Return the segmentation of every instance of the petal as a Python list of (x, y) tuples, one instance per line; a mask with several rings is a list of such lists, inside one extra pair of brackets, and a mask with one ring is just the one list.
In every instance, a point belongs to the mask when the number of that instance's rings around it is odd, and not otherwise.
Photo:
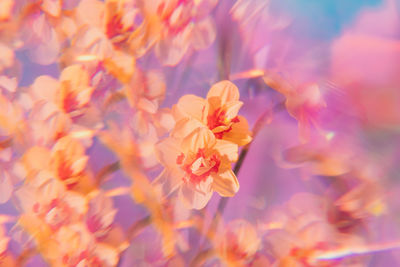
[(177, 113), (173, 115), (175, 115), (176, 119), (180, 119), (182, 117), (188, 117), (196, 119), (200, 121), (202, 121), (203, 117), (203, 113), (206, 103), (205, 99), (202, 98), (194, 95), (189, 94), (181, 97), (175, 107), (174, 113)]
[(111, 246), (104, 243), (96, 243), (94, 253), (101, 261), (104, 266), (116, 266), (118, 262), (118, 253), (117, 249)]
[(234, 162), (237, 161), (238, 157), (238, 145), (234, 143), (225, 140), (219, 139), (217, 139), (215, 144), (214, 149), (218, 151), (218, 152), (222, 157), (226, 157), (230, 162)]
[(192, 33), (192, 41), (193, 47), (197, 50), (204, 49), (208, 47), (212, 44), (215, 39), (216, 35), (216, 32), (214, 23), (212, 19), (208, 17), (209, 18), (206, 18), (201, 21), (195, 23), (194, 26)]
[(205, 126), (202, 123), (195, 119), (186, 118), (177, 122), (172, 132), (171, 131), (171, 136), (175, 137), (176, 138), (185, 138), (195, 130), (198, 128), (203, 127)]
[(137, 103), (137, 108), (140, 110), (142, 110), (151, 114), (155, 114), (156, 113), (158, 109), (158, 105), (156, 101), (152, 101), (146, 98), (142, 97), (141, 97)]
[(59, 0), (43, 0), (42, 5), (42, 10), (51, 15), (52, 16), (57, 17), (60, 15), (61, 9), (61, 1)]
[(228, 102), (225, 106), (226, 114), (225, 113), (226, 118), (230, 120), (237, 116), (239, 110), (242, 106), (243, 104), (243, 102), (239, 101), (230, 101), (232, 102)]
[(16, 90), (18, 85), (18, 81), (17, 81), (16, 77), (8, 77), (4, 75), (0, 76), (0, 87), (1, 89), (5, 89), (6, 91), (14, 93)]
[(251, 131), (249, 130), (249, 126), (247, 122), (246, 118), (242, 117), (243, 116), (238, 116), (239, 122), (235, 123), (232, 124), (232, 129), (228, 132), (224, 133), (223, 138), (223, 139), (234, 143), (240, 146), (243, 146), (249, 143), (252, 139), (251, 135)]
[(82, 156), (73, 163), (72, 162), (71, 169), (72, 169), (74, 174), (78, 174), (82, 172), (86, 166), (87, 163), (89, 158), (88, 156)]
[(176, 161), (177, 157), (183, 152), (180, 149), (180, 144), (178, 140), (174, 138), (170, 137), (169, 137), (156, 144), (156, 155), (161, 164), (165, 166), (174, 166), (177, 164)]
[(221, 105), (225, 104), (227, 102), (234, 101), (238, 101), (239, 99), (239, 91), (235, 84), (227, 80), (225, 80), (217, 83), (212, 86), (209, 91), (207, 95), (207, 99), (213, 97), (217, 97), (221, 98)]
[(36, 99), (43, 99), (47, 101), (51, 102), (55, 101), (56, 97), (56, 94), (60, 85), (60, 84), (57, 79), (55, 79), (52, 77), (46, 75), (42, 75), (42, 76), (37, 77), (34, 82), (31, 86), (31, 89), (33, 94)]
[(156, 44), (155, 48), (155, 52), (158, 58), (163, 65), (173, 66), (179, 63), (185, 54), (188, 48), (188, 36), (190, 32), (190, 29), (186, 29), (176, 35), (166, 35), (165, 39), (161, 40)]
[(12, 194), (13, 188), (10, 178), (7, 172), (3, 171), (1, 174), (0, 179), (0, 204), (6, 203), (8, 201)]
[(43, 147), (39, 147), (37, 146), (30, 149), (24, 154), (23, 159), (24, 164), (29, 176), (29, 172), (34, 172), (42, 170), (44, 170), (49, 167), (50, 161), (50, 151)]
[[(204, 208), (210, 199), (212, 195), (212, 191), (210, 187), (208, 188), (205, 186), (210, 183), (211, 177), (208, 178), (207, 181), (203, 182), (204, 184), (198, 188), (189, 183), (183, 183), (180, 189), (179, 193), (179, 197), (188, 208), (199, 209), (200, 209)], [(202, 189), (205, 191), (201, 191), (200, 187)]]
[(165, 168), (162, 172), (152, 183), (154, 189), (159, 195), (161, 199), (165, 198), (179, 188), (183, 182), (182, 178), (184, 177), (184, 172), (179, 170), (178, 168), (173, 169)]
[(236, 176), (231, 169), (228, 169), (218, 174), (213, 175), (213, 189), (221, 195), (221, 196), (226, 197), (231, 197), (235, 195), (235, 194), (239, 189), (239, 183), (236, 177)]
[(74, 212), (80, 215), (82, 215), (86, 213), (88, 209), (88, 205), (86, 197), (84, 195), (71, 191), (67, 191), (65, 195), (64, 197), (63, 195), (63, 199), (68, 205), (68, 206), (72, 208)]
[(28, 54), (31, 60), (36, 63), (42, 65), (48, 65), (52, 64), (56, 62), (59, 55), (60, 50), (61, 46), (56, 32), (52, 27), (49, 34), (51, 36), (47, 39), (40, 40), (40, 43), (36, 45), (31, 49), (29, 50)]
[(200, 149), (209, 148), (214, 146), (216, 141), (215, 137), (212, 131), (205, 127), (196, 128), (193, 132), (183, 139), (181, 146), (182, 150), (187, 153), (189, 151), (193, 152), (197, 152)]

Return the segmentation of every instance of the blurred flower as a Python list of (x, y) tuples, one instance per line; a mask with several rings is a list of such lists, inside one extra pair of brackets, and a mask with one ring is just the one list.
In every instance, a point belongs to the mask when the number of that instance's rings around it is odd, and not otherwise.
[(142, 51), (142, 54), (147, 50), (142, 48), (149, 48), (154, 45), (156, 55), (164, 65), (176, 65), (183, 57), (188, 49), (192, 47), (197, 50), (207, 48), (214, 41), (216, 34), (215, 26), (212, 19), (208, 15), (215, 5), (217, 1), (213, 0), (187, 1), (183, 1), (175, 0), (171, 1), (161, 0), (152, 0), (150, 1), (143, 1), (142, 5), (143, 23), (133, 35), (131, 40), (131, 45), (132, 49)]
[(86, 164), (89, 158), (85, 153), (84, 148), (78, 141), (68, 135), (58, 140), (59, 141), (52, 147), (51, 155), (50, 166), (55, 176), (56, 177), (65, 183), (68, 187), (72, 187), (78, 183), (79, 183), (79, 179), (86, 166)]
[(56, 245), (56, 248), (47, 248), (50, 253), (43, 255), (55, 266), (81, 266), (79, 265), (88, 266), (104, 266), (108, 267), (115, 266), (118, 261), (119, 253), (117, 249), (109, 245), (102, 243), (97, 243), (90, 234), (87, 229), (83, 224), (74, 224), (62, 227), (53, 238)]
[(44, 171), (42, 171), (16, 191), (15, 195), (24, 218), (29, 221), (28, 225), (21, 224), (30, 234), (35, 235), (35, 225), (42, 224), (46, 225), (52, 231), (56, 231), (62, 226), (82, 219), (87, 210), (87, 200), (85, 196), (76, 192), (68, 191), (64, 184), (60, 181), (52, 178), (51, 173)]
[(66, 113), (70, 113), (72, 117), (76, 115), (78, 110), (89, 102), (93, 89), (89, 83), (89, 76), (87, 72), (82, 65), (73, 65), (68, 67), (63, 70), (60, 76), (60, 80), (61, 86), (59, 91), (58, 100), (59, 105)]
[(114, 220), (115, 215), (117, 211), (113, 206), (112, 200), (108, 197), (103, 194), (104, 193), (99, 193), (93, 198), (89, 201), (89, 207), (88, 211), (86, 215), (86, 223), (89, 230), (91, 232), (97, 237), (101, 237), (105, 235), (109, 231)]
[(226, 227), (221, 235), (216, 242), (217, 249), (220, 256), (225, 263), (229, 266), (244, 266), (252, 260), (256, 253), (261, 247), (261, 240), (255, 228), (248, 222), (244, 220), (236, 220), (229, 223)]
[(297, 119), (299, 128), (299, 135), (300, 139), (303, 143), (308, 141), (310, 138), (310, 127), (312, 126), (318, 127), (318, 116), (321, 109), (326, 107), (326, 104), (322, 96), (320, 88), (316, 83), (305, 83), (298, 85), (293, 84), (279, 74), (267, 71), (263, 78), (265, 83), (273, 89), (284, 95), (286, 99), (285, 105), (290, 115)]
[(276, 265), (281, 266), (346, 266), (346, 261), (334, 259), (328, 260), (319, 260), (318, 256), (328, 251), (352, 244), (355, 245), (363, 244), (363, 240), (359, 236), (351, 234), (344, 234), (337, 231), (334, 226), (327, 221), (326, 206), (322, 198), (314, 195), (304, 193), (293, 196), (283, 207), (270, 214), (271, 220), (267, 227), (267, 232), (265, 238), (272, 254), (276, 259)]
[(192, 95), (186, 95), (180, 98), (173, 110), (177, 125), (172, 133), (173, 136), (183, 137), (186, 133), (186, 125), (192, 118), (208, 127), (214, 134), (216, 138), (232, 142), (240, 146), (245, 145), (251, 141), (251, 133), (249, 129), (247, 121), (244, 117), (236, 115), (243, 104), (239, 99), (239, 92), (237, 87), (229, 81), (222, 81), (213, 85), (208, 92), (206, 99)]
[(384, 192), (380, 184), (374, 181), (362, 180), (359, 184), (342, 195), (334, 201), (332, 206), (328, 213), (329, 221), (336, 226), (339, 231), (346, 232), (355, 231), (357, 227), (363, 227), (374, 217), (381, 216), (387, 212), (387, 205)]

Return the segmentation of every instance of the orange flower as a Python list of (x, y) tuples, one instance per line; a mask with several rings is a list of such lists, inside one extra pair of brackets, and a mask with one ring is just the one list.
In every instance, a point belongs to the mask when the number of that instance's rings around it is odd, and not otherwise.
[(63, 70), (60, 76), (61, 87), (59, 93), (58, 99), (60, 107), (64, 112), (69, 113), (71, 116), (80, 114), (79, 108), (80, 109), (89, 102), (93, 89), (89, 84), (89, 74), (82, 65), (73, 65), (68, 67)]
[[(240, 146), (245, 145), (251, 141), (251, 133), (249, 129), (247, 121), (244, 117), (236, 115), (244, 102), (239, 101), (239, 90), (231, 81), (221, 81), (211, 87), (207, 95), (206, 99), (193, 95), (186, 95), (180, 98), (173, 110), (176, 121), (178, 122), (183, 119), (193, 118), (205, 125), (213, 132), (216, 138), (226, 140), (234, 143)], [(175, 135), (181, 136), (182, 134), (179, 129), (175, 129), (173, 133)]]
[(90, 200), (89, 205), (89, 209), (86, 215), (86, 224), (88, 229), (92, 233), (97, 237), (102, 237), (108, 233), (111, 228), (111, 223), (112, 225), (117, 210), (113, 208), (113, 204), (112, 200), (102, 193), (100, 193)]
[(133, 51), (140, 51), (137, 56), (142, 56), (150, 47), (155, 46), (155, 52), (157, 56), (164, 65), (176, 65), (183, 57), (188, 49), (192, 47), (197, 50), (208, 48), (215, 39), (216, 32), (213, 20), (208, 15), (218, 1), (212, 0), (184, 1), (174, 0), (170, 1), (162, 0), (149, 0), (143, 2), (141, 11), (144, 16), (144, 21), (132, 35), (130, 40), (130, 46)]
[(88, 162), (88, 157), (85, 153), (84, 147), (80, 143), (69, 136), (65, 136), (58, 141), (54, 146), (52, 150), (51, 159), (51, 167), (56, 177), (63, 181), (69, 188), (77, 184), (86, 166), (87, 160)]
[(18, 205), (22, 213), (24, 218), (29, 218), (30, 225), (21, 224), (29, 233), (34, 232), (35, 225), (38, 224), (46, 225), (50, 231), (56, 231), (62, 226), (80, 220), (84, 215), (87, 210), (87, 201), (84, 195), (74, 192), (68, 190), (62, 182), (56, 179), (52, 178), (52, 174), (46, 171), (42, 171), (16, 191), (16, 196), (18, 201)]
[(221, 196), (229, 197), (234, 195), (239, 190), (239, 184), (235, 175), (231, 169), (231, 163), (236, 161), (238, 156), (238, 146), (228, 141), (216, 139), (213, 133), (205, 127), (199, 127), (189, 133), (185, 138), (181, 139), (169, 137), (160, 142), (157, 147), (159, 160), (165, 166), (165, 170), (161, 173), (156, 182), (162, 184), (163, 190), (167, 195), (179, 187), (179, 196), (182, 201), (187, 204), (190, 208), (201, 209), (206, 205), (211, 197), (214, 190), (218, 192)]
[(272, 221), (268, 224), (265, 239), (271, 253), (276, 259), (274, 266), (330, 266), (347, 266), (344, 258), (340, 261), (322, 260), (319, 257), (325, 253), (341, 247), (351, 245), (357, 246), (363, 243), (362, 239), (354, 234), (346, 234), (338, 232), (334, 225), (329, 223), (326, 212), (327, 204), (322, 197), (306, 193), (298, 193), (291, 198), (284, 206), (277, 209), (270, 214)]
[(254, 256), (261, 246), (261, 241), (255, 228), (248, 222), (244, 220), (236, 220), (229, 223), (223, 234), (218, 241), (218, 251), (221, 257), (225, 262), (229, 266), (246, 266), (245, 263), (250, 261)]

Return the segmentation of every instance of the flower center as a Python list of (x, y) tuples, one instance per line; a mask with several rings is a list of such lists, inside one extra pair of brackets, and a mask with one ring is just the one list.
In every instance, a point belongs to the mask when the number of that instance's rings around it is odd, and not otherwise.
[(239, 122), (239, 120), (238, 116), (235, 117), (229, 120), (226, 116), (226, 110), (224, 110), (220, 108), (218, 108), (212, 113), (207, 116), (207, 125), (209, 128), (214, 134), (218, 139), (222, 139), (223, 135), (228, 132), (232, 130), (232, 126), (234, 122), (235, 123)]
[(199, 149), (195, 155), (190, 156), (190, 155), (186, 156), (182, 153), (177, 157), (176, 161), (179, 166), (185, 171), (186, 175), (183, 179), (185, 182), (189, 181), (194, 184), (198, 184), (200, 182), (205, 180), (209, 177), (212, 172), (218, 172), (220, 164), (220, 160), (216, 154), (206, 155), (204, 149)]

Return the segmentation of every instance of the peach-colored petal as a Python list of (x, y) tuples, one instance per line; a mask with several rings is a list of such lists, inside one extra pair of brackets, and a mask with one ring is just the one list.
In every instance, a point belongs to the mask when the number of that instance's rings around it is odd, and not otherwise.
[(181, 97), (175, 107), (175, 115), (178, 120), (182, 117), (187, 117), (194, 118), (200, 121), (204, 120), (203, 119), (203, 112), (206, 102), (203, 98), (194, 95), (188, 94), (190, 95), (185, 95)]
[(87, 198), (83, 195), (72, 191), (67, 191), (64, 196), (63, 199), (68, 205), (71, 208), (77, 213), (80, 214), (84, 214), (87, 212), (88, 208)]
[(41, 7), (42, 7), (42, 10), (52, 16), (57, 17), (60, 15), (61, 11), (61, 0), (43, 0)]
[(237, 123), (233, 123), (231, 127), (232, 127), (230, 131), (224, 133), (223, 135), (223, 139), (234, 143), (240, 145), (238, 146), (243, 146), (247, 144), (252, 140), (251, 133), (249, 129), (249, 126), (246, 119), (242, 116), (238, 116), (238, 121)]
[(231, 82), (227, 80), (225, 80), (217, 83), (212, 86), (209, 91), (207, 95), (207, 98), (215, 97), (219, 97), (221, 100), (221, 105), (231, 101), (238, 101), (239, 99), (239, 91), (237, 87)]
[(44, 65), (48, 65), (54, 63), (57, 59), (60, 49), (60, 43), (56, 32), (45, 18), (43, 15), (33, 21), (33, 25), (29, 25), (33, 28), (33, 33), (35, 38), (38, 38), (29, 51), (29, 56), (32, 61), (39, 64)]
[(195, 23), (194, 27), (192, 31), (192, 43), (194, 48), (198, 50), (207, 48), (208, 47), (212, 44), (215, 39), (216, 35), (216, 31), (215, 26), (213, 20), (209, 17), (208, 16), (207, 18)]
[(189, 46), (188, 39), (190, 35), (190, 30), (188, 26), (184, 31), (180, 32), (177, 35), (158, 41), (155, 47), (155, 52), (160, 61), (165, 65), (172, 66), (178, 64), (185, 54)]
[(283, 230), (277, 229), (278, 230), (273, 230), (268, 233), (265, 238), (268, 244), (270, 245), (272, 253), (278, 258), (280, 258), (284, 257), (289, 254), (292, 248), (295, 247), (299, 246), (301, 244), (299, 240), (294, 236), (287, 232)]
[(24, 165), (28, 173), (31, 172), (36, 172), (48, 168), (50, 161), (50, 151), (47, 149), (43, 147), (32, 147), (24, 154), (23, 159)]
[(244, 102), (238, 101), (231, 101), (225, 105), (226, 115), (225, 113), (226, 119), (231, 120), (235, 117), (236, 117), (240, 108), (242, 107), (243, 103)]
[(182, 152), (180, 148), (180, 143), (177, 139), (173, 138), (167, 138), (159, 142), (156, 146), (156, 155), (158, 159), (163, 165), (168, 166), (172, 166), (176, 165), (176, 160), (177, 158)]
[(174, 128), (171, 133), (171, 137), (172, 136), (176, 138), (184, 138), (190, 134), (195, 130), (201, 127), (204, 127), (204, 125), (199, 121), (195, 119), (187, 118), (183, 118), (185, 119), (182, 119), (176, 123)]
[(158, 136), (162, 136), (167, 132), (171, 132), (175, 125), (175, 121), (174, 118), (169, 109), (161, 109), (157, 112), (156, 117), (156, 124)]
[(82, 21), (82, 25), (86, 25), (85, 24), (101, 29), (103, 25), (104, 14), (105, 10), (104, 6), (104, 2), (97, 0), (82, 0), (77, 7), (77, 12), (78, 18)]
[(182, 178), (184, 177), (185, 173), (181, 170), (177, 168), (171, 169), (167, 169), (167, 168), (162, 171), (162, 172), (153, 182), (153, 186), (155, 191), (159, 194), (160, 198), (163, 199), (175, 191), (179, 188), (183, 182)]
[(207, 128), (203, 127), (196, 129), (186, 137), (182, 140), (181, 147), (183, 151), (191, 151), (196, 152), (200, 149), (209, 148), (213, 146), (214, 146), (215, 142), (216, 142), (214, 134)]
[(119, 255), (118, 250), (113, 247), (106, 244), (101, 243), (97, 243), (95, 247), (94, 254), (100, 259), (102, 264), (105, 264), (102, 266), (114, 266), (118, 263)]
[(123, 83), (127, 83), (130, 81), (135, 70), (135, 58), (129, 54), (117, 51), (115, 52), (114, 52), (113, 56), (109, 58), (106, 58), (104, 62), (105, 66), (109, 72)]
[[(11, 67), (14, 62), (14, 54), (13, 50), (6, 45), (2, 43), (0, 43), (0, 71), (2, 71), (7, 68)], [(0, 11), (1, 9), (1, 3), (0, 5)], [(1, 13), (0, 16), (1, 18)]]
[(234, 143), (225, 140), (219, 139), (217, 139), (215, 144), (214, 149), (218, 151), (218, 152), (222, 157), (226, 157), (230, 162), (234, 162), (237, 161), (238, 157), (238, 145)]
[(236, 177), (236, 176), (231, 169), (228, 169), (223, 172), (213, 175), (213, 183), (212, 185), (214, 190), (224, 197), (230, 197), (234, 196), (239, 189), (239, 183)]
[(155, 114), (157, 112), (158, 108), (158, 104), (154, 101), (150, 101), (149, 99), (142, 97), (142, 99), (141, 97), (137, 103), (137, 108), (141, 110), (145, 111), (151, 114)]
[(16, 91), (18, 82), (16, 78), (17, 77), (11, 77), (11, 78), (4, 75), (1, 75), (0, 78), (0, 88), (7, 90), (8, 92), (12, 92), (13, 93)]
[(0, 2), (0, 21), (9, 19), (11, 17), (12, 13), (12, 9), (14, 5), (14, 0), (4, 0)]
[(206, 181), (203, 181), (199, 183), (201, 184), (195, 186), (189, 183), (183, 183), (180, 189), (179, 194), (180, 199), (184, 202), (184, 204), (188, 206), (189, 208), (200, 209), (204, 208), (210, 199), (212, 195), (211, 185), (212, 179), (210, 176)]
[(153, 70), (148, 70), (146, 74), (146, 97), (150, 98), (151, 99), (159, 99), (164, 97), (166, 90), (165, 79), (164, 75), (161, 71)]
[(87, 163), (89, 158), (88, 156), (82, 156), (74, 162), (73, 162), (71, 166), (71, 171), (72, 169), (73, 173), (79, 173), (83, 171), (86, 166)]
[(57, 79), (54, 78), (46, 75), (42, 75), (42, 76), (37, 77), (34, 82), (31, 86), (32, 92), (35, 99), (43, 99), (50, 102), (54, 102), (56, 98), (56, 94), (58, 89), (59, 89), (60, 84)]
[(3, 170), (0, 173), (0, 204), (2, 204), (8, 201), (12, 194), (13, 190), (13, 186), (11, 182), (10, 178), (7, 172)]

